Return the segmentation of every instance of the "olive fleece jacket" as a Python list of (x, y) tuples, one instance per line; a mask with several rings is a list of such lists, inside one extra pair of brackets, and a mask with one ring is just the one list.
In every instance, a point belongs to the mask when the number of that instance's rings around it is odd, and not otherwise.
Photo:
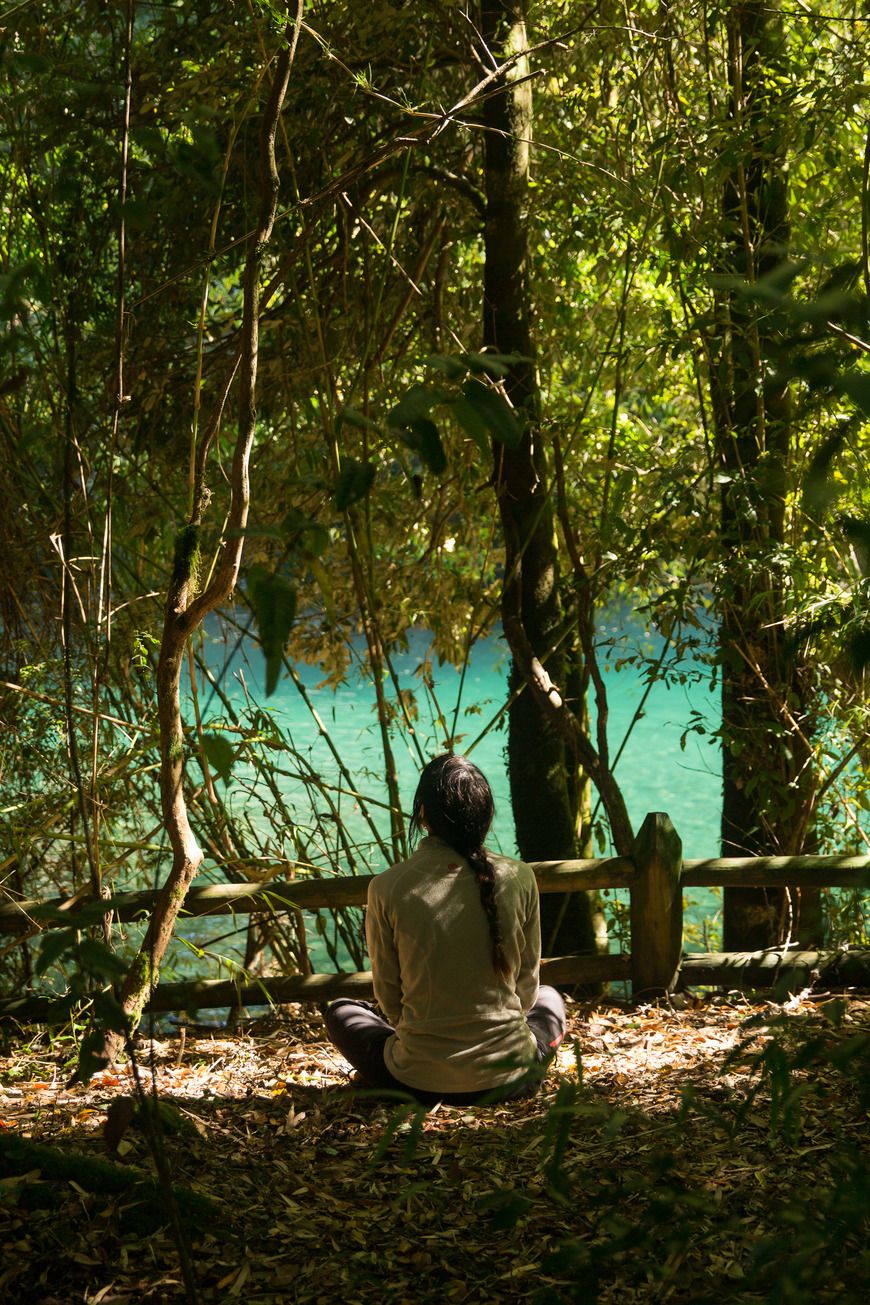
[(497, 906), (510, 973), (506, 980), (493, 969), (490, 934), (475, 875), (467, 861), (441, 840), (431, 835), (423, 839), (412, 857), (375, 876), (368, 888), (366, 931), (377, 1002), (396, 1031), (383, 1048), (385, 1065), (395, 1078), (413, 1088), (461, 1094), (503, 1085), (521, 1077), (536, 1059), (536, 1043), (524, 1017), (538, 997), (540, 958), (540, 915), (538, 890), (532, 869), (524, 863), (488, 853), (495, 868)]

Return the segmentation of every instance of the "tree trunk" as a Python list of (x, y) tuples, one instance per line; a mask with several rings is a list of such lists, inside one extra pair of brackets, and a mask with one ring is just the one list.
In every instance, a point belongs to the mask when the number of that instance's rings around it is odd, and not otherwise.
[[(259, 336), (259, 285), (264, 253), (271, 236), (277, 208), (279, 181), (275, 158), (275, 139), (301, 23), (302, 4), (299, 0), (295, 27), (285, 33), (288, 40), (276, 58), (272, 84), (263, 114), (260, 139), (260, 207), (256, 230), (250, 240), (244, 272), (238, 432), (233, 461), (230, 508), (222, 553), (215, 575), (204, 592), (197, 596), (201, 523), (210, 495), (203, 482), (209, 450), (218, 432), (223, 403), (197, 451), (190, 520), (178, 535), (172, 576), (168, 592), (157, 677), (157, 688), (161, 762), (160, 779), (162, 815), (173, 853), (172, 866), (153, 909), (143, 942), (123, 982), (121, 1007), (128, 1031), (134, 1030), (159, 978), (159, 969), (189, 887), (203, 858), (189, 821), (183, 788), (185, 775), (183, 722), (181, 712), (180, 681), (188, 638), (209, 612), (230, 597), (238, 576), (250, 500), (249, 462), (256, 421), (255, 405)], [(118, 1030), (106, 1032), (97, 1060), (113, 1060), (124, 1043)]]
[[(786, 470), (791, 444), (791, 407), (788, 389), (769, 380), (778, 343), (757, 300), (739, 288), (725, 292), (719, 302), (721, 349), (712, 381), (719, 465), (722, 475), (721, 520), (724, 578), (720, 599), (720, 649), (723, 727), (722, 856), (798, 852), (804, 847), (812, 774), (805, 676), (783, 634), (783, 576), (778, 555), (785, 541)], [(722, 209), (725, 244), (723, 271), (750, 286), (773, 272), (785, 260), (790, 236), (785, 164), (777, 130), (773, 66), (779, 28), (769, 6), (753, 0), (732, 6), (728, 19), (728, 72), (736, 161), (724, 185)], [(807, 930), (798, 926), (783, 890), (737, 888), (725, 890), (724, 945), (727, 950), (756, 950), (773, 944), (785, 932), (803, 939)]]
[[(513, 656), (509, 683), (511, 692), (526, 684), (527, 673), (515, 651), (513, 630), (519, 628), (553, 684), (565, 684), (566, 668), (563, 652), (552, 650), (562, 634), (563, 620), (559, 595), (559, 561), (546, 451), (540, 423), (540, 404), (530, 327), (530, 286), (527, 219), (529, 151), (532, 126), (532, 96), (528, 73), (527, 41), (522, 0), (482, 3), (481, 34), (494, 58), (510, 65), (484, 102), (486, 196), (483, 344), (496, 353), (516, 356), (504, 380), (506, 393), (524, 424), (523, 438), (516, 449), (494, 441), (494, 480), (504, 536), (505, 562), (503, 609), (505, 629)], [(575, 856), (578, 830), (577, 785), (572, 779), (565, 733), (542, 710), (528, 686), (510, 707), (507, 755), (511, 794), (519, 852), (526, 860), (567, 859)], [(597, 942), (594, 903), (580, 892), (567, 903), (548, 899), (542, 913), (545, 951), (594, 950)]]

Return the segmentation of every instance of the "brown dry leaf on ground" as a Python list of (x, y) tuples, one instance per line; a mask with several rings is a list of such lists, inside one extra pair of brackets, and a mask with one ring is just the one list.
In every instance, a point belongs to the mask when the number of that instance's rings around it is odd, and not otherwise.
[[(231, 1034), (199, 1027), (141, 1042), (140, 1078), (163, 1102), (159, 1119), (163, 1150), (184, 1200), (209, 1199), (207, 1215), (195, 1204), (182, 1212), (200, 1298), (208, 1302), (535, 1302), (754, 1301), (774, 1299), (757, 1267), (758, 1249), (792, 1235), (796, 1194), (823, 1203), (844, 1247), (843, 1261), (824, 1264), (825, 1282), (802, 1300), (863, 1301), (867, 1259), (850, 1251), (851, 1225), (834, 1204), (844, 1157), (867, 1155), (867, 1094), (849, 1066), (870, 1040), (870, 1002), (829, 1003), (793, 998), (783, 1007), (742, 1001), (628, 1008), (614, 1003), (571, 1007), (569, 1033), (538, 1099), (499, 1107), (415, 1109), (379, 1103), (354, 1092), (345, 1062), (326, 1044), (318, 1015), (292, 1007)], [(0, 1301), (105, 1303), (185, 1300), (178, 1253), (162, 1207), (150, 1211), (136, 1188), (107, 1193), (96, 1181), (7, 1166), (0, 1207)], [(35, 1036), (0, 1060), (0, 1132), (54, 1148), (64, 1157), (87, 1157), (154, 1174), (130, 1068), (69, 1088), (63, 1062), (70, 1050)], [(799, 1063), (802, 1047), (814, 1041), (826, 1051)]]

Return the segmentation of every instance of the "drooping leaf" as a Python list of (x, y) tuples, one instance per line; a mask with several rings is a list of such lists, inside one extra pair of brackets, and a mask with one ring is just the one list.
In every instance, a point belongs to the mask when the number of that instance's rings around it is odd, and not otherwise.
[(495, 379), (499, 379), (507, 374), (517, 364), (523, 362), (533, 362), (533, 359), (525, 355), (492, 353), (467, 353), (464, 357), (468, 370), (476, 374), (485, 374)]
[(202, 736), (202, 744), (206, 759), (209, 765), (226, 785), (231, 777), (232, 764), (235, 758), (235, 751), (232, 744), (223, 734), (207, 733)]
[(326, 568), (317, 558), (310, 558), (308, 564), (309, 568), (317, 583), (324, 601), (324, 606), (327, 622), (332, 626), (336, 620), (336, 609), (333, 584)]
[(824, 440), (815, 454), (805, 477), (803, 491), (803, 506), (808, 516), (818, 521), (837, 497), (840, 491), (830, 475), (833, 460), (843, 447), (845, 434), (841, 429)]
[(105, 943), (95, 938), (85, 938), (80, 941), (76, 950), (82, 967), (92, 975), (109, 980), (123, 978), (126, 973), (126, 967), (121, 959), (107, 947)]
[(870, 416), (870, 374), (852, 373), (844, 378), (841, 384), (842, 391), (847, 395), (866, 416)]
[(345, 510), (365, 497), (370, 491), (375, 479), (376, 469), (372, 462), (346, 458), (343, 463), (335, 485), (334, 494), (334, 504), (340, 510)]
[(485, 424), (493, 438), (511, 448), (519, 447), (522, 437), (522, 430), (516, 414), (507, 401), (498, 391), (475, 379), (470, 379), (463, 388), (463, 394)]
[(387, 419), (389, 425), (394, 428), (409, 427), (419, 420), (426, 418), (433, 408), (447, 401), (452, 397), (450, 392), (415, 382), (405, 393), (399, 402), (389, 413)]
[(358, 410), (350, 406), (345, 406), (337, 412), (336, 427), (339, 431), (342, 425), (347, 425), (359, 429), (367, 429), (378, 433), (380, 429), (376, 423)]
[(306, 516), (295, 509), (290, 509), (284, 516), (280, 529), (281, 535), (294, 547), (298, 548), (307, 556), (320, 557), (328, 546), (329, 538), (328, 529), (319, 522)]
[(489, 454), (489, 440), (488, 427), (478, 409), (464, 397), (458, 397), (451, 403), (450, 408), (455, 418), (485, 456)]
[(43, 974), (66, 952), (70, 951), (75, 946), (76, 930), (69, 928), (47, 934), (41, 943), (39, 953), (34, 967), (36, 974)]
[(456, 381), (461, 379), (467, 374), (468, 368), (462, 356), (450, 354), (429, 355), (425, 360), (428, 366), (446, 375), (449, 380)]
[(852, 634), (848, 639), (847, 649), (850, 660), (855, 671), (860, 672), (864, 670), (870, 662), (870, 628), (864, 628)]
[(407, 446), (417, 452), (427, 467), (435, 474), (440, 474), (447, 468), (447, 459), (437, 427), (430, 418), (418, 418), (400, 431), (400, 437)]
[(247, 586), (252, 604), (260, 642), (266, 664), (266, 696), (270, 696), (277, 686), (286, 642), (296, 614), (297, 597), (295, 587), (282, 575), (270, 572), (264, 567), (258, 564), (248, 569)]

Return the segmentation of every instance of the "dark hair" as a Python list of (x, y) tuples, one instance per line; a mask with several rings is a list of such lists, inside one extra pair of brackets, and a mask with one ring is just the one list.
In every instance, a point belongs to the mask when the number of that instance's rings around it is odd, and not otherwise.
[(412, 832), (423, 833), (424, 825), (467, 860), (477, 881), (491, 939), (493, 968), (500, 976), (508, 977), (510, 969), (504, 950), (496, 899), (495, 869), (485, 852), (483, 845), (494, 816), (494, 803), (489, 783), (479, 769), (464, 757), (445, 753), (431, 761), (422, 772), (414, 798), (410, 824)]

